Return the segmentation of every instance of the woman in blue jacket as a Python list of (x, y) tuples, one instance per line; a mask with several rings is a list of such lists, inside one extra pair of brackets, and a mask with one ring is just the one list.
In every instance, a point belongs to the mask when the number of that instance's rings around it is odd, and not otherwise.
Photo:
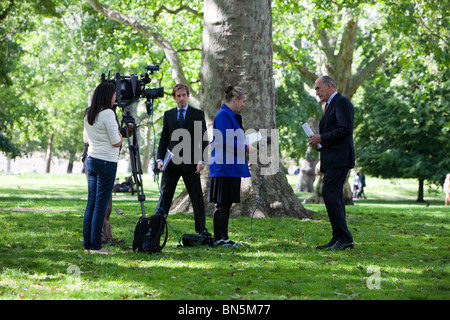
[(240, 185), (242, 177), (250, 177), (250, 173), (246, 157), (246, 153), (249, 147), (245, 143), (245, 135), (242, 124), (242, 116), (239, 114), (244, 107), (247, 98), (247, 94), (245, 90), (239, 87), (233, 86), (228, 86), (225, 91), (225, 102), (216, 115), (213, 122), (213, 139), (211, 143), (211, 155), (209, 167), (211, 181), (210, 185), (209, 202), (215, 203), (216, 206), (213, 217), (214, 229), (214, 244), (218, 246), (225, 245), (231, 246), (235, 243), (228, 238), (228, 224), (231, 204), (240, 202)]

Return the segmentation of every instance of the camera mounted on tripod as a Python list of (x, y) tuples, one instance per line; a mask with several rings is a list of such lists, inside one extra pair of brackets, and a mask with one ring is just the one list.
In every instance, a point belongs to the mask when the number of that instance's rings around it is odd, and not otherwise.
[(114, 79), (111, 80), (108, 73), (108, 80), (102, 72), (101, 79), (102, 82), (106, 81), (114, 84), (116, 88), (116, 105), (120, 107), (126, 115), (130, 115), (126, 111), (128, 106), (142, 98), (146, 98), (146, 104), (147, 114), (151, 115), (153, 111), (153, 100), (164, 96), (164, 87), (156, 88), (150, 88), (146, 89), (145, 87), (151, 80), (150, 76), (156, 71), (159, 71), (159, 65), (149, 65), (145, 67), (149, 72), (140, 75), (140, 77), (134, 74), (127, 76), (122, 76), (117, 72)]
[[(164, 88), (144, 88), (151, 80), (149, 73), (153, 75), (154, 71), (159, 71), (159, 65), (152, 66), (150, 65), (145, 68), (149, 71), (143, 75), (138, 76), (133, 74), (129, 76), (122, 76), (117, 72), (114, 79), (110, 79), (109, 74), (107, 80), (103, 72), (101, 76), (101, 82), (108, 82), (114, 84), (116, 89), (116, 97), (115, 106), (119, 106), (122, 110), (122, 114), (121, 131), (128, 141), (128, 148), (130, 156), (130, 161), (133, 178), (136, 188), (137, 196), (141, 206), (142, 216), (145, 217), (145, 210), (144, 206), (145, 196), (143, 189), (142, 176), (143, 172), (142, 167), (137, 136), (137, 126), (132, 113), (132, 104), (139, 101), (142, 98), (146, 98), (146, 109), (149, 116), (153, 114), (153, 100), (164, 96)], [(130, 134), (129, 129), (133, 132)]]

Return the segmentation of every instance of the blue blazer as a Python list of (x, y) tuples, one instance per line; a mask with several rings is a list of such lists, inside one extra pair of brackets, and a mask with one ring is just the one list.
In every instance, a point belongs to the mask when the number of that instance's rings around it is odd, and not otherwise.
[(227, 106), (223, 104), (213, 120), (213, 139), (211, 143), (211, 154), (209, 167), (210, 173), (210, 177), (251, 177), (248, 166), (246, 154), (245, 135), (242, 124), (242, 116), (234, 112)]
[(353, 168), (355, 164), (355, 156), (353, 140), (354, 107), (348, 98), (338, 93), (333, 98), (328, 107), (319, 124), (319, 132), (321, 136), (321, 143), (322, 147), (320, 150), (320, 171), (324, 172), (328, 169), (340, 168), (342, 167)]

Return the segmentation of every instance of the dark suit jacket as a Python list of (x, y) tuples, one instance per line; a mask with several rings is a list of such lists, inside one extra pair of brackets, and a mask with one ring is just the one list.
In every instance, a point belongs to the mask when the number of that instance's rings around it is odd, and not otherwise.
[(355, 163), (355, 157), (353, 141), (353, 130), (354, 108), (349, 99), (337, 93), (333, 98), (328, 107), (319, 124), (319, 132), (321, 136), (321, 143), (322, 147), (320, 150), (321, 155), (320, 157), (321, 161), (320, 168), (321, 172), (325, 172), (327, 169), (340, 168), (342, 167), (353, 168)]
[[(204, 112), (191, 106), (189, 106), (186, 113), (183, 128), (189, 133), (190, 139), (190, 152), (191, 156), (189, 161), (186, 163), (181, 163), (180, 165), (183, 171), (195, 171), (197, 163), (200, 161), (204, 161), (203, 156), (204, 149), (208, 146), (208, 140), (203, 141), (203, 137), (207, 129), (205, 119)], [(167, 149), (172, 150), (179, 143), (183, 142), (183, 138), (178, 138), (172, 141), (172, 135), (175, 130), (179, 128), (177, 120), (177, 107), (164, 112), (163, 126), (157, 154), (157, 159), (164, 159), (165, 154)], [(173, 163), (170, 163), (166, 170), (170, 170)], [(177, 151), (173, 160), (176, 160)]]

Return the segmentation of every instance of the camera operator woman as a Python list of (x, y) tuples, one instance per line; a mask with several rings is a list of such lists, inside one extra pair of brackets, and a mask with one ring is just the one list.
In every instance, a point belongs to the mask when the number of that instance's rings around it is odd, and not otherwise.
[(116, 174), (120, 148), (122, 144), (122, 136), (119, 130), (119, 126), (114, 108), (113, 108), (116, 97), (116, 89), (114, 85), (110, 83), (104, 82), (97, 86), (94, 92), (91, 105), (84, 119), (84, 128), (83, 137), (85, 143), (89, 143), (88, 156), (85, 163), (88, 179), (88, 198), (84, 216), (83, 229), (84, 246), (86, 252), (108, 254), (109, 252), (101, 246), (101, 235), (104, 218), (108, 202), (111, 196)]
[(228, 226), (231, 204), (240, 202), (240, 186), (242, 177), (250, 177), (250, 173), (245, 152), (248, 151), (252, 152), (256, 150), (251, 146), (245, 145), (245, 136), (242, 124), (242, 116), (239, 114), (244, 107), (247, 97), (247, 93), (242, 88), (235, 86), (228, 86), (225, 91), (225, 102), (214, 118), (213, 125), (213, 140), (211, 143), (211, 155), (209, 168), (211, 180), (210, 187), (209, 202), (217, 204), (213, 215), (214, 233), (214, 245), (219, 246), (231, 246), (235, 243), (228, 238)]

